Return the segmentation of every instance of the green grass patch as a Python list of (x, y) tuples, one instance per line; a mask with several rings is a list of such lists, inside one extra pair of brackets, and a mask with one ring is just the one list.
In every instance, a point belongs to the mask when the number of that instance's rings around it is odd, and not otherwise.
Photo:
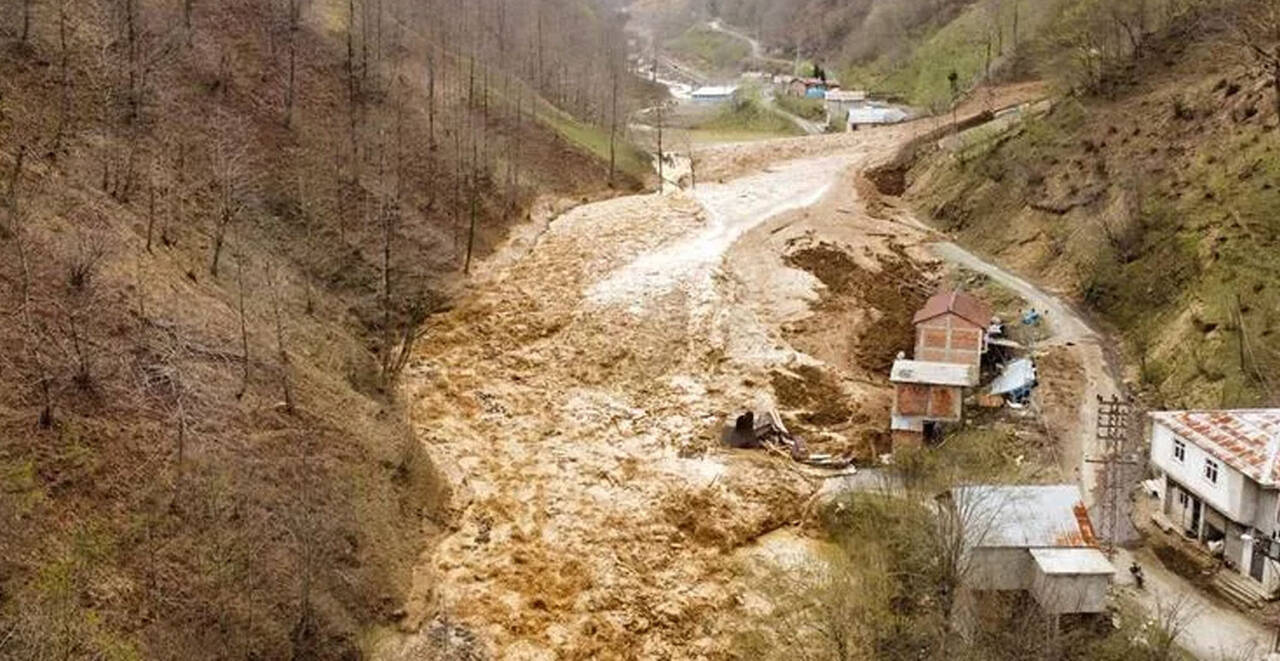
[(696, 67), (715, 71), (740, 70), (743, 63), (751, 57), (751, 49), (748, 43), (733, 36), (702, 26), (694, 26), (666, 44), (668, 50)]
[(791, 136), (802, 135), (803, 131), (787, 118), (767, 107), (762, 100), (759, 90), (751, 87), (743, 87), (738, 90), (731, 101), (714, 117), (694, 128), (705, 130), (755, 133), (777, 136)]
[(819, 99), (813, 99), (788, 95), (775, 97), (775, 103), (782, 109), (790, 113), (811, 121), (820, 121), (826, 119), (826, 106), (824, 101)]
[[(610, 157), (610, 136), (608, 130), (582, 123), (558, 111), (552, 110), (538, 113), (538, 119), (572, 144), (595, 156), (607, 164)], [(649, 154), (632, 143), (622, 138), (615, 141), (616, 163), (620, 172), (642, 181), (653, 173), (653, 161)]]

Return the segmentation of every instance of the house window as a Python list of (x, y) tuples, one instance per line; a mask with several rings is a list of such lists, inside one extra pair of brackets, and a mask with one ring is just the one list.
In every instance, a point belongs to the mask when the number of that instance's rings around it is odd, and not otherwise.
[(1211, 459), (1206, 459), (1204, 466), (1204, 477), (1210, 482), (1216, 484), (1218, 480), (1219, 466), (1217, 462)]
[(1178, 490), (1177, 499), (1179, 505), (1184, 509), (1190, 506), (1190, 499), (1188, 493), (1184, 491)]
[(1180, 462), (1185, 462), (1186, 454), (1186, 447), (1185, 442), (1179, 439), (1174, 439), (1173, 454), (1176, 461)]

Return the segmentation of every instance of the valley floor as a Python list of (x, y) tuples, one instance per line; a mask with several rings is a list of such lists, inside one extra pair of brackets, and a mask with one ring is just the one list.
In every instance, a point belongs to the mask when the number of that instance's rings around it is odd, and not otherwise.
[[(860, 172), (891, 158), (901, 144), (933, 126), (922, 122), (887, 129), (724, 147), (707, 154), (697, 190), (622, 198), (579, 207), (514, 237), (511, 247), (483, 267), (472, 291), (450, 312), (432, 321), (407, 381), (419, 436), (440, 466), (452, 471), (452, 531), (424, 554), (402, 628), (411, 634), (391, 637), (380, 649), (385, 659), (440, 658), (726, 658), (742, 612), (768, 600), (746, 577), (745, 564), (776, 554), (774, 532), (803, 524), (824, 477), (766, 453), (723, 449), (718, 437), (725, 418), (743, 409), (782, 406), (777, 379), (799, 378), (818, 368), (833, 374), (858, 423), (815, 438), (811, 446), (845, 451), (887, 420), (889, 391), (886, 377), (851, 343), (879, 318), (871, 309), (800, 331), (827, 293), (816, 276), (787, 262), (797, 246), (839, 245), (875, 286), (889, 286), (898, 269), (934, 272), (937, 259), (987, 273), (1054, 317), (1057, 343), (1071, 349), (1087, 374), (1076, 416), (1067, 416), (1062, 439), (1092, 438), (1094, 396), (1116, 392), (1102, 339), (1057, 299), (945, 242), (901, 211), (859, 192)], [(1082, 460), (1097, 449), (1064, 441), (1060, 469), (1067, 480), (1083, 471), (1086, 487), (1093, 484)]]

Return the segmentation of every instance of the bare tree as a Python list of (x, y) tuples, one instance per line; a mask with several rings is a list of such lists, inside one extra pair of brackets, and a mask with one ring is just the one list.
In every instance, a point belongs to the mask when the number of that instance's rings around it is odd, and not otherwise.
[(1269, 76), (1275, 96), (1274, 102), (1277, 114), (1280, 114), (1280, 0), (1253, 0), (1233, 7), (1224, 8), (1222, 12), (1230, 35), (1230, 41)]
[(244, 276), (244, 267), (245, 257), (241, 251), (237, 251), (236, 257), (237, 269), (237, 283), (238, 287), (237, 304), (242, 355), (241, 356), (242, 374), (241, 387), (235, 396), (237, 400), (242, 399), (247, 392), (249, 386), (250, 366), (250, 359), (248, 328), (246, 305), (246, 288)]
[(287, 338), (284, 318), (281, 309), (280, 282), (276, 267), (269, 262), (265, 267), (265, 279), (271, 301), (276, 342), (277, 364), (278, 376), (286, 412), (293, 413), (295, 406), (290, 374), (291, 367), (287, 345)]
[(196, 0), (182, 0), (183, 16), (183, 23), (186, 47), (190, 48), (193, 43), (193, 37), (194, 33), (193, 26), (193, 17)]
[(22, 15), (19, 42), (22, 46), (26, 46), (30, 37), (34, 0), (21, 0), (22, 4)]
[(287, 129), (292, 125), (296, 91), (297, 47), (298, 35), (300, 29), (302, 8), (302, 0), (287, 0), (288, 19), (288, 67), (287, 86), (285, 98), (285, 112), (284, 123)]
[(213, 248), (209, 273), (216, 278), (218, 274), (219, 264), (228, 231), (237, 221), (245, 210), (252, 169), (252, 165), (246, 142), (248, 138), (242, 121), (225, 111), (218, 115), (213, 141), (212, 166), (216, 195), (213, 238)]

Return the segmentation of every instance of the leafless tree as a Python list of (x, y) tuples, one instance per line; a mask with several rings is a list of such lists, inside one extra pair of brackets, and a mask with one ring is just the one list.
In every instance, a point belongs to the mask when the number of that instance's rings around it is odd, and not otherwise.
[(247, 392), (249, 386), (250, 366), (251, 359), (250, 353), (246, 304), (246, 287), (244, 275), (244, 266), (245, 258), (242, 251), (237, 251), (236, 257), (237, 269), (237, 304), (242, 356), (241, 354), (242, 375), (241, 386), (235, 396), (237, 400), (242, 399)]
[(284, 317), (281, 310), (282, 305), (280, 291), (282, 284), (276, 267), (269, 262), (265, 267), (265, 281), (271, 301), (274, 330), (275, 330), (278, 377), (286, 413), (294, 413), (295, 405), (290, 372), (291, 366), (288, 349), (287, 336)]
[(1186, 633), (1189, 626), (1202, 614), (1200, 609), (1189, 595), (1184, 593), (1168, 598), (1157, 598), (1148, 625), (1143, 630), (1143, 641), (1150, 652), (1149, 661), (1171, 661), (1179, 657), (1179, 641)]
[(285, 111), (284, 123), (287, 128), (292, 125), (296, 91), (297, 55), (299, 31), (300, 31), (303, 5), (301, 0), (287, 0), (288, 42), (288, 64), (287, 85), (285, 99)]
[(238, 221), (246, 207), (246, 198), (249, 193), (253, 168), (247, 144), (247, 130), (240, 119), (227, 112), (220, 112), (216, 124), (212, 147), (212, 167), (216, 196), (213, 238), (213, 248), (209, 273), (216, 278), (228, 230)]
[(1231, 42), (1268, 75), (1275, 95), (1276, 114), (1280, 114), (1280, 0), (1253, 0), (1248, 2), (1222, 8), (1221, 14), (1226, 23)]

